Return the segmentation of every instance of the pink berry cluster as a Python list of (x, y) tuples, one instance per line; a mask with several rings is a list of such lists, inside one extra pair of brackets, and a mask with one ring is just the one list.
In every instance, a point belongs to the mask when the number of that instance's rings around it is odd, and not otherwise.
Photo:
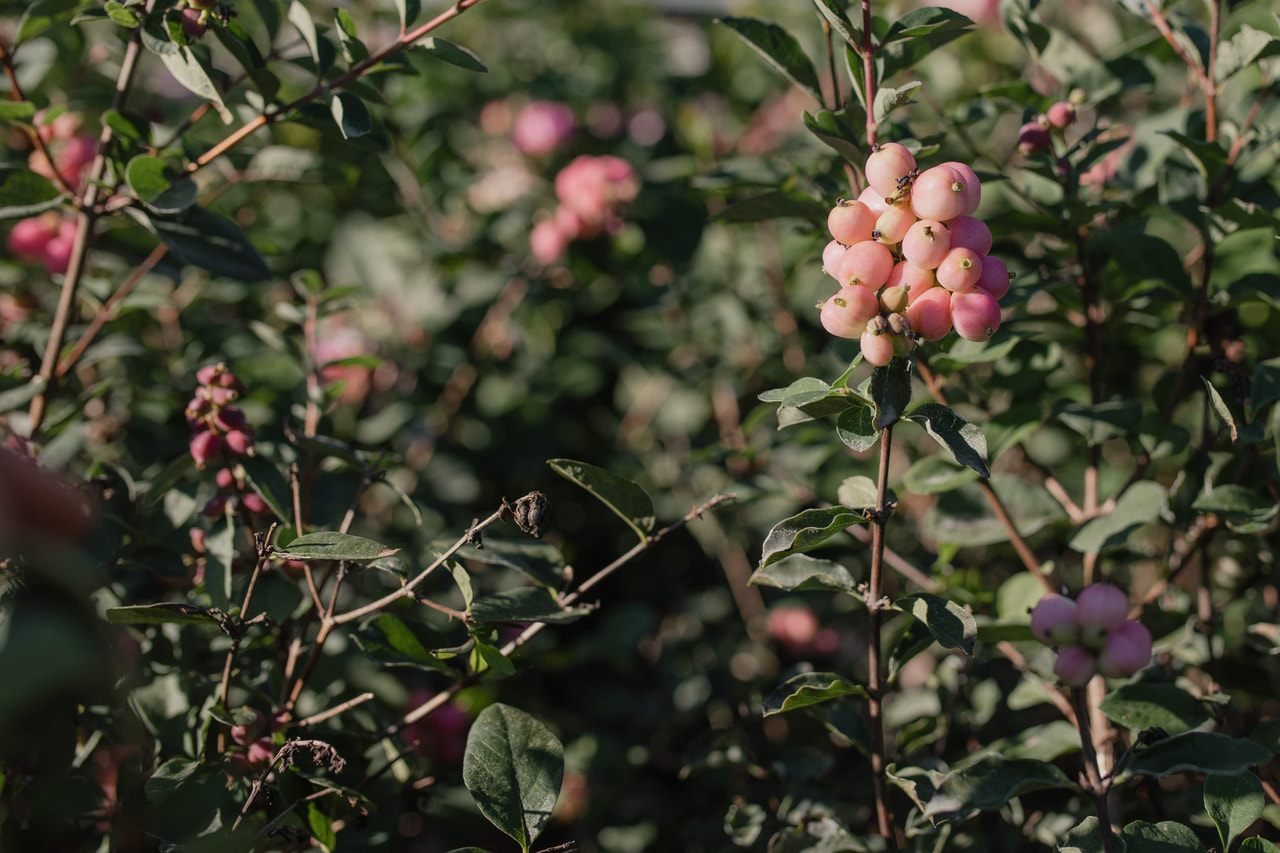
[(1152, 652), (1152, 638), (1149, 631), (1139, 622), (1128, 619), (1128, 597), (1124, 591), (1110, 584), (1098, 583), (1086, 587), (1074, 598), (1052, 593), (1043, 597), (1031, 611), (1031, 631), (1036, 638), (1059, 650), (1054, 672), (1064, 684), (1081, 687), (1097, 674), (1112, 677), (1129, 677), (1150, 663)]
[(40, 215), (18, 221), (9, 232), (6, 242), (9, 252), (20, 260), (31, 263), (42, 263), (50, 275), (64, 274), (69, 267), (77, 226), (76, 219), (67, 217), (56, 211), (49, 211)]
[(982, 189), (977, 175), (967, 164), (951, 161), (920, 171), (911, 152), (898, 142), (876, 145), (864, 165), (868, 186), (855, 201), (839, 200), (827, 218), (832, 240), (823, 251), (823, 267), (841, 286), (820, 308), (823, 327), (838, 337), (859, 339), (864, 360), (877, 367), (911, 351), (919, 340), (940, 340), (953, 330), (966, 340), (985, 341), (998, 329), (1001, 317), (998, 301), (1010, 287), (1010, 275), (1004, 262), (988, 255), (994, 240), (986, 224), (972, 215), (978, 206)]
[(1061, 133), (1076, 120), (1077, 105), (1083, 102), (1085, 97), (1083, 90), (1074, 90), (1066, 101), (1057, 101), (1045, 113), (1038, 115), (1019, 129), (1017, 146), (1019, 151), (1026, 154), (1049, 150), (1053, 133)]
[(534, 256), (544, 264), (553, 263), (562, 256), (569, 242), (576, 239), (588, 239), (603, 233), (616, 234), (624, 225), (618, 210), (635, 199), (640, 187), (637, 175), (629, 162), (612, 155), (595, 156), (581, 155), (573, 160), (558, 173), (554, 182), (559, 205), (554, 214), (535, 224), (530, 235), (530, 243)]
[[(203, 470), (212, 463), (221, 463), (215, 475), (218, 487), (234, 498), (249, 512), (263, 513), (269, 510), (263, 498), (247, 487), (245, 473), (240, 465), (233, 464), (236, 457), (252, 456), (255, 451), (253, 431), (241, 409), (233, 404), (244, 390), (243, 384), (223, 363), (202, 367), (197, 373), (198, 389), (184, 411), (192, 433), (189, 445), (190, 452), (197, 468)], [(227, 494), (219, 494), (206, 505), (204, 514), (212, 516), (221, 514), (229, 499)]]
[(33, 150), (28, 157), (28, 168), (52, 181), (57, 173), (73, 192), (79, 190), (86, 170), (96, 155), (96, 143), (92, 136), (80, 133), (80, 118), (74, 114), (65, 112), (48, 121), (44, 121), (43, 113), (36, 114), (37, 131), (52, 158), (52, 163), (39, 148)]

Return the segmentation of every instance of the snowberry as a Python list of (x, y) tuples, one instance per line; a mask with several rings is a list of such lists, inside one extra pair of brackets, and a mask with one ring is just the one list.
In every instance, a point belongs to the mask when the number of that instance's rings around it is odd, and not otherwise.
[(969, 216), (960, 216), (946, 223), (949, 232), (952, 247), (963, 247), (971, 249), (979, 255), (988, 255), (993, 243), (993, 238), (989, 228), (982, 220)]
[(872, 240), (872, 231), (876, 226), (877, 216), (865, 205), (858, 201), (848, 201), (842, 200), (833, 207), (828, 216), (828, 229), (833, 238), (846, 245), (852, 245), (862, 241)]
[(877, 218), (872, 236), (878, 241), (888, 244), (895, 244), (900, 242), (907, 231), (917, 220), (910, 208), (901, 204), (896, 204), (888, 209)]
[(208, 28), (207, 22), (208, 12), (193, 7), (189, 7), (182, 10), (181, 15), (181, 26), (187, 37), (193, 40), (199, 40), (204, 36)]
[(902, 261), (895, 265), (886, 283), (886, 287), (906, 286), (908, 290), (908, 304), (912, 303), (923, 293), (934, 287), (937, 282), (933, 271), (918, 266), (907, 261)]
[(1101, 647), (1108, 634), (1118, 628), (1127, 620), (1128, 606), (1128, 598), (1124, 591), (1111, 584), (1105, 583), (1097, 583), (1086, 587), (1077, 595), (1077, 623), (1080, 627), (1083, 642), (1093, 648)]
[(197, 468), (202, 469), (221, 450), (222, 442), (219, 436), (214, 432), (206, 430), (197, 433), (191, 437), (189, 445), (190, 452)]
[(849, 246), (838, 264), (838, 280), (843, 283), (851, 283), (877, 290), (886, 283), (894, 265), (894, 260), (891, 252), (885, 245), (867, 240)]
[(867, 288), (854, 285), (845, 285), (823, 305), (820, 314), (821, 323), (826, 330), (835, 336), (849, 339), (861, 337), (869, 320), (877, 315), (880, 307), (874, 291)]
[(1066, 685), (1076, 687), (1084, 686), (1097, 672), (1096, 665), (1093, 657), (1087, 649), (1077, 645), (1069, 645), (1060, 650), (1053, 669), (1055, 675)]
[(10, 231), (6, 241), (7, 249), (19, 259), (30, 262), (41, 260), (44, 256), (46, 247), (57, 231), (49, 229), (49, 222), (43, 217), (32, 217), (18, 221)]
[(902, 241), (901, 252), (904, 259), (919, 267), (930, 270), (936, 269), (950, 249), (950, 236), (946, 227), (938, 220), (925, 218), (918, 221), (909, 228)]
[(568, 243), (568, 238), (556, 225), (555, 220), (543, 220), (534, 225), (530, 233), (530, 246), (535, 259), (544, 264), (550, 264), (555, 262), (563, 255)]
[(1079, 627), (1075, 620), (1077, 607), (1076, 602), (1067, 596), (1051, 593), (1042, 597), (1031, 611), (1031, 628), (1033, 635), (1043, 643), (1053, 646), (1066, 646), (1076, 644), (1079, 636)]
[(999, 327), (1001, 317), (998, 302), (988, 292), (974, 288), (967, 291), (951, 293), (950, 301), (952, 322), (957, 333), (966, 340), (980, 342), (988, 340)]
[(221, 468), (216, 472), (215, 479), (218, 486), (223, 489), (230, 489), (235, 482), (234, 473), (228, 468)]
[(1050, 136), (1048, 130), (1036, 120), (1025, 124), (1020, 128), (1017, 143), (1018, 150), (1025, 154), (1035, 153), (1048, 149), (1050, 142)]
[(845, 245), (841, 244), (838, 240), (832, 239), (824, 248), (822, 256), (823, 262), (823, 271), (835, 278), (839, 260), (843, 255), (846, 249)]
[(857, 200), (866, 206), (878, 217), (888, 210), (892, 205), (886, 199), (886, 197), (878, 193), (871, 187), (867, 187), (860, 194)]
[(1046, 115), (1048, 122), (1053, 128), (1062, 129), (1074, 122), (1076, 118), (1076, 110), (1075, 105), (1069, 102), (1061, 101), (1052, 105), (1047, 112)]
[(1110, 677), (1127, 677), (1134, 674), (1150, 663), (1152, 652), (1152, 638), (1150, 632), (1139, 622), (1126, 620), (1108, 634), (1098, 659), (1098, 669), (1104, 675)]
[(73, 246), (73, 237), (64, 236), (60, 233), (47, 242), (44, 249), (43, 264), (45, 268), (51, 275), (64, 274), (69, 269)]
[(247, 492), (241, 496), (240, 501), (245, 510), (251, 513), (258, 514), (264, 514), (269, 511), (267, 505), (261, 496), (254, 492)]
[(886, 332), (877, 334), (868, 329), (860, 336), (860, 348), (866, 362), (874, 366), (885, 366), (894, 358), (894, 336)]
[(982, 273), (979, 278), (976, 286), (992, 295), (997, 300), (1003, 297), (1010, 289), (1011, 276), (1004, 261), (996, 257), (986, 255), (983, 259)]
[(971, 249), (953, 246), (939, 264), (935, 272), (939, 284), (952, 292), (963, 292), (974, 288), (980, 278), (983, 264), (982, 258)]
[(908, 308), (910, 295), (908, 286), (901, 284), (892, 286), (887, 284), (881, 289), (879, 300), (883, 310), (894, 316)]
[(919, 218), (944, 221), (971, 214), (976, 210), (980, 197), (980, 187), (975, 178), (950, 165), (939, 165), (922, 172), (911, 187), (911, 206)]
[(524, 107), (516, 117), (512, 133), (513, 142), (524, 154), (532, 156), (544, 156), (552, 153), (572, 135), (575, 123), (571, 108), (560, 102), (536, 101)]
[(228, 450), (237, 455), (252, 455), (254, 448), (254, 441), (252, 435), (248, 432), (237, 429), (226, 433), (223, 437)]
[(924, 292), (912, 300), (906, 312), (915, 333), (925, 340), (941, 340), (952, 330), (951, 307), (951, 293), (943, 288), (934, 287)]
[(882, 197), (890, 197), (896, 194), (916, 166), (915, 158), (907, 148), (899, 143), (890, 142), (877, 145), (866, 161), (865, 172), (869, 185)]

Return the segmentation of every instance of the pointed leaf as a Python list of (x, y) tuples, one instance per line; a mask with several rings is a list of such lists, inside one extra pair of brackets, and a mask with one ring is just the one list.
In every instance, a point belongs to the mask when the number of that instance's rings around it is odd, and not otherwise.
[(819, 13), (831, 26), (832, 30), (839, 34), (850, 46), (860, 48), (862, 44), (862, 31), (851, 23), (844, 10), (843, 5), (839, 0), (813, 0)]
[(838, 417), (836, 423), (837, 435), (844, 444), (857, 452), (864, 452), (874, 446), (880, 435), (880, 431), (875, 426), (875, 414), (872, 406), (856, 405), (842, 412)]
[(851, 164), (862, 164), (865, 160), (865, 148), (860, 141), (861, 137), (853, 121), (856, 118), (862, 119), (865, 125), (864, 113), (855, 107), (851, 106), (838, 111), (819, 110), (814, 116), (805, 111), (803, 118), (805, 126), (813, 135), (830, 147)]
[(882, 61), (882, 79), (887, 80), (900, 71), (909, 69), (931, 52), (970, 31), (974, 23), (969, 18), (944, 7), (922, 7), (908, 12), (894, 22), (885, 36), (877, 58)]
[(28, 383), (0, 392), (0, 415), (9, 412), (26, 405), (47, 387), (48, 381), (38, 375), (31, 379)]
[(829, 208), (802, 194), (781, 190), (772, 190), (732, 204), (714, 216), (715, 221), (730, 224), (738, 223), (768, 221), (786, 218), (798, 218), (817, 224), (825, 223)]
[(539, 622), (561, 624), (575, 621), (589, 614), (592, 609), (584, 607), (563, 608), (548, 590), (539, 587), (524, 587), (480, 597), (473, 601), (468, 612), (473, 621), (485, 623)]
[(157, 604), (128, 606), (107, 608), (103, 614), (107, 622), (115, 624), (127, 624), (142, 625), (170, 623), (175, 624), (197, 624), (208, 623), (217, 624), (218, 620), (205, 609), (178, 602), (162, 602)]
[(458, 559), (478, 562), (489, 565), (499, 565), (519, 571), (541, 586), (553, 590), (558, 589), (565, 581), (565, 559), (557, 547), (548, 543), (534, 542), (495, 540), (485, 537), (483, 550), (467, 546), (455, 552)]
[(30, 217), (59, 206), (63, 200), (62, 194), (49, 179), (27, 169), (11, 166), (0, 166), (0, 219), (16, 219)]
[(1158, 518), (1167, 504), (1167, 496), (1163, 487), (1152, 481), (1140, 481), (1129, 488), (1120, 498), (1110, 513), (1090, 520), (1080, 527), (1069, 540), (1069, 547), (1081, 553), (1097, 553), (1110, 549), (1123, 547), (1131, 534), (1141, 526)]
[(916, 619), (925, 624), (936, 641), (945, 648), (957, 648), (972, 656), (977, 632), (977, 627), (973, 615), (959, 605), (941, 596), (929, 593), (916, 593), (899, 600), (897, 604), (905, 611), (910, 612)]
[(431, 37), (420, 40), (413, 48), (416, 52), (424, 53), (432, 58), (463, 69), (481, 73), (487, 73), (488, 69), (473, 52), (466, 48), (440, 38)]
[(377, 542), (359, 536), (332, 531), (324, 531), (305, 535), (295, 539), (283, 548), (277, 548), (275, 553), (282, 558), (302, 560), (334, 560), (366, 562), (397, 553), (399, 549), (387, 547)]
[(184, 262), (207, 270), (212, 273), (247, 282), (262, 281), (271, 278), (271, 271), (262, 257), (236, 224), (199, 206), (192, 206), (176, 219), (147, 214), (145, 218), (146, 223), (169, 248)]
[(819, 546), (852, 524), (866, 523), (867, 519), (864, 513), (840, 506), (806, 510), (775, 525), (765, 539), (760, 565), (761, 569), (792, 554), (804, 552)]
[(994, 754), (984, 756), (969, 767), (948, 773), (927, 805), (925, 815), (930, 818), (972, 807), (988, 811), (1001, 808), (1012, 798), (1038, 790), (1075, 787), (1064, 773), (1056, 766), (1032, 759), (1007, 759)]
[(567, 459), (551, 459), (547, 463), (556, 473), (587, 490), (607, 506), (633, 529), (642, 542), (646, 542), (656, 523), (652, 501), (647, 492), (637, 483), (590, 464)]
[(760, 53), (773, 68), (813, 95), (817, 101), (822, 102), (822, 93), (814, 66), (795, 38), (781, 27), (771, 21), (755, 18), (729, 16), (718, 19), (718, 22), (728, 26)]
[(81, 6), (80, 0), (37, 0), (28, 5), (17, 25), (14, 45), (33, 39), (60, 21), (69, 17)]
[(907, 418), (923, 425), (931, 437), (950, 452), (956, 462), (976, 472), (980, 476), (986, 478), (991, 475), (987, 465), (987, 440), (980, 428), (964, 419), (949, 407), (934, 402), (926, 402), (911, 412)]
[(1141, 405), (1135, 400), (1124, 400), (1103, 403), (1095, 406), (1085, 406), (1078, 403), (1070, 402), (1057, 407), (1057, 417), (1066, 426), (1085, 437), (1089, 445), (1097, 445), (1114, 438), (1122, 438), (1136, 430), (1141, 420), (1142, 412)]
[(1237, 425), (1235, 417), (1227, 404), (1206, 376), (1201, 378), (1205, 386), (1213, 409), (1229, 430), (1232, 442), (1237, 443), (1243, 439), (1245, 444), (1261, 441), (1263, 437), (1263, 433), (1257, 424), (1242, 427)]
[(888, 365), (874, 368), (870, 385), (870, 393), (876, 408), (876, 415), (873, 425), (877, 430), (882, 430), (898, 421), (903, 415), (911, 399), (910, 360), (896, 356)]
[(319, 39), (315, 24), (310, 12), (304, 4), (298, 0), (292, 0), (288, 7), (287, 17), (301, 36), (316, 67), (320, 69), (322, 59), (319, 44)]
[(360, 98), (348, 91), (341, 91), (335, 93), (330, 103), (331, 113), (344, 138), (354, 138), (368, 134), (372, 128), (372, 119), (367, 107)]
[(395, 5), (400, 19), (401, 30), (404, 31), (415, 22), (420, 13), (420, 0), (394, 0)]
[(1121, 686), (1111, 691), (1100, 704), (1100, 710), (1116, 724), (1134, 730), (1143, 730), (1157, 727), (1174, 736), (1199, 727), (1211, 719), (1211, 714), (1204, 704), (1185, 691), (1172, 684), (1140, 682)]
[(440, 639), (422, 625), (405, 621), (392, 613), (382, 613), (351, 636), (358, 646), (371, 661), (391, 666), (407, 666), (425, 670), (452, 672), (452, 668), (433, 652)]
[(225, 124), (232, 123), (232, 116), (222, 99), (221, 94), (211, 77), (210, 71), (198, 55), (188, 46), (182, 45), (174, 52), (163, 52), (158, 55), (170, 73), (183, 87), (212, 104)]
[(888, 87), (883, 87), (877, 90), (875, 98), (873, 117), (877, 125), (882, 123), (888, 115), (897, 109), (913, 103), (912, 94), (923, 85), (920, 81), (912, 81), (898, 88)]
[(1227, 774), (1232, 775), (1245, 772), (1252, 766), (1267, 763), (1272, 757), (1271, 751), (1252, 741), (1232, 738), (1219, 733), (1191, 731), (1159, 741), (1135, 753), (1124, 767), (1121, 779), (1140, 775), (1164, 777), (1180, 773)]
[(889, 650), (888, 661), (888, 680), (890, 684), (895, 683), (903, 667), (919, 654), (933, 645), (936, 640), (926, 625), (919, 620), (913, 618), (906, 621), (902, 629), (895, 637)]
[(463, 763), (463, 781), (475, 800), (480, 812), (497, 828), (511, 837), (527, 852), (549, 819), (557, 800), (563, 777), (563, 749), (559, 741), (546, 725), (528, 713), (504, 704), (493, 704), (480, 713), (469, 731)]
[(969, 755), (962, 757), (953, 764), (953, 769), (960, 769), (975, 763), (985, 754), (994, 754), (1009, 759), (1032, 759), (1048, 762), (1053, 761), (1064, 755), (1080, 751), (1081, 743), (1078, 728), (1065, 720), (1055, 720), (1045, 724), (1030, 726), (1013, 735), (1002, 737), (978, 747)]
[(368, 51), (364, 44), (358, 39), (358, 33), (355, 21), (347, 10), (340, 8), (335, 11), (335, 16), (341, 48), (345, 59), (350, 63), (357, 63), (368, 57)]
[(1125, 846), (1126, 853), (1204, 853), (1204, 847), (1194, 832), (1184, 825), (1170, 821), (1164, 821), (1154, 824), (1141, 821), (1136, 821), (1125, 826), (1121, 834), (1121, 839)]
[(1211, 775), (1206, 777), (1204, 787), (1204, 801), (1206, 810), (1218, 830), (1222, 850), (1228, 850), (1238, 837), (1262, 816), (1265, 803), (1264, 789), (1258, 777), (1251, 773), (1235, 775)]
[(1220, 84), (1225, 83), (1229, 77), (1267, 57), (1280, 53), (1280, 39), (1264, 31), (1253, 28), (1247, 24), (1243, 24), (1238, 32), (1228, 41), (1219, 43), (1217, 50), (1214, 69), (1216, 81)]
[(869, 695), (865, 687), (849, 681), (835, 673), (823, 673), (811, 672), (794, 676), (773, 690), (764, 701), (763, 709), (764, 717), (824, 702), (844, 696), (856, 696), (865, 698)]
[(845, 592), (859, 597), (858, 584), (844, 567), (832, 561), (812, 558), (802, 554), (795, 554), (755, 570), (749, 581), (752, 585), (778, 588), (790, 591), (832, 591)]
[(1261, 493), (1247, 487), (1227, 484), (1216, 486), (1198, 496), (1191, 506), (1199, 512), (1212, 513), (1222, 518), (1235, 530), (1243, 532), (1256, 532), (1266, 527), (1280, 509), (1275, 502)]

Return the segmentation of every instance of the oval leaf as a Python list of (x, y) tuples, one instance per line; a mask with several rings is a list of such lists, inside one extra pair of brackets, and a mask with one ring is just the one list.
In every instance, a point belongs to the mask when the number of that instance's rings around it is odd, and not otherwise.
[(1160, 741), (1134, 754), (1124, 768), (1122, 779), (1140, 775), (1164, 777), (1180, 773), (1226, 774), (1231, 775), (1245, 772), (1250, 767), (1268, 762), (1272, 756), (1271, 751), (1252, 741), (1232, 738), (1219, 733), (1191, 731)]
[(342, 91), (335, 94), (330, 104), (332, 115), (344, 138), (354, 138), (368, 134), (372, 128), (372, 119), (366, 106), (360, 98), (349, 92)]
[(529, 622), (564, 623), (575, 621), (590, 613), (590, 609), (585, 607), (563, 608), (548, 591), (540, 587), (524, 587), (482, 597), (472, 602), (468, 613), (474, 622), (497, 623)]
[(142, 155), (131, 159), (126, 168), (126, 180), (139, 199), (148, 209), (161, 214), (176, 214), (194, 204), (197, 196), (197, 187), (191, 179), (175, 171), (162, 158)]
[(834, 591), (845, 592), (861, 598), (857, 591), (858, 586), (852, 575), (842, 566), (829, 560), (815, 559), (799, 553), (772, 563), (755, 571), (749, 581), (752, 585), (773, 587), (791, 591)]
[(819, 673), (811, 672), (794, 676), (773, 690), (763, 703), (763, 714), (767, 716), (825, 702), (832, 699), (851, 695), (865, 698), (869, 695), (865, 687), (849, 681), (836, 673)]
[(1196, 728), (1209, 721), (1211, 716), (1205, 705), (1190, 694), (1172, 684), (1140, 682), (1121, 686), (1110, 692), (1100, 704), (1100, 710), (1116, 724), (1135, 730), (1141, 730), (1158, 727), (1171, 735), (1178, 735)]
[(56, 186), (48, 179), (29, 170), (10, 166), (0, 166), (0, 219), (14, 219), (30, 217), (59, 206), (62, 202), (63, 196)]
[(514, 839), (527, 852), (549, 819), (557, 800), (563, 777), (563, 748), (558, 739), (540, 720), (521, 710), (502, 704), (494, 704), (482, 711), (469, 730), (463, 764), (463, 780), (481, 812), (494, 826)]
[(764, 568), (790, 555), (803, 552), (819, 546), (838, 533), (853, 524), (865, 523), (867, 519), (862, 512), (841, 506), (806, 510), (775, 525), (765, 539), (760, 568)]
[(937, 595), (928, 593), (917, 593), (899, 600), (898, 604), (904, 611), (908, 611), (918, 620), (924, 624), (937, 642), (945, 648), (958, 648), (972, 656), (977, 633), (977, 627), (973, 615), (956, 603)]
[(276, 555), (285, 558), (303, 560), (336, 560), (366, 562), (397, 553), (400, 549), (392, 549), (371, 540), (358, 536), (331, 531), (324, 531), (305, 535), (294, 540), (284, 548), (276, 550)]
[(362, 628), (358, 633), (352, 634), (352, 638), (367, 657), (376, 662), (393, 666), (408, 666), (426, 670), (453, 671), (434, 653), (434, 647), (439, 645), (425, 626), (408, 622), (391, 613), (383, 613)]
[(950, 408), (937, 403), (927, 402), (916, 408), (907, 417), (923, 426), (931, 437), (951, 453), (956, 462), (976, 472), (983, 478), (989, 478), (990, 472), (987, 466), (987, 440), (981, 429), (963, 418)]
[(1095, 553), (1124, 546), (1131, 534), (1143, 525), (1157, 518), (1165, 507), (1167, 500), (1164, 488), (1154, 481), (1140, 481), (1128, 489), (1120, 498), (1109, 514), (1092, 519), (1081, 526), (1070, 539), (1068, 545), (1074, 550), (1084, 553)]
[(146, 223), (157, 235), (183, 262), (205, 269), (212, 273), (247, 282), (262, 281), (271, 278), (271, 270), (258, 252), (236, 224), (199, 206), (191, 206), (178, 218), (166, 218), (147, 214)]
[(634, 530), (643, 543), (648, 541), (648, 535), (653, 529), (656, 521), (651, 498), (643, 488), (633, 481), (626, 479), (604, 469), (585, 463), (567, 459), (551, 459), (547, 463), (555, 472), (585, 489), (604, 503)]
[(972, 469), (958, 468), (940, 455), (935, 454), (918, 460), (903, 474), (903, 486), (907, 491), (917, 494), (935, 494), (949, 491), (977, 479), (977, 473)]
[(1206, 778), (1204, 788), (1204, 801), (1207, 812), (1217, 827), (1221, 844), (1220, 850), (1228, 850), (1235, 839), (1251, 826), (1262, 815), (1265, 803), (1264, 789), (1259, 778), (1250, 772), (1233, 776), (1223, 775), (1211, 775)]
[(876, 407), (876, 414), (873, 424), (875, 429), (882, 430), (898, 421), (903, 415), (911, 399), (910, 360), (896, 356), (888, 365), (874, 368), (870, 384), (870, 393)]
[(821, 90), (813, 64), (793, 36), (777, 24), (763, 19), (730, 16), (718, 19), (718, 22), (728, 26), (763, 56), (768, 64), (814, 96), (819, 103), (823, 101)]
[(864, 452), (874, 446), (880, 434), (874, 423), (875, 419), (873, 407), (862, 405), (856, 405), (840, 413), (837, 419), (836, 426), (837, 435), (844, 444), (857, 452)]
[(1164, 821), (1154, 824), (1141, 821), (1136, 821), (1125, 826), (1121, 834), (1126, 853), (1193, 853), (1203, 853), (1204, 847), (1196, 835), (1190, 828), (1172, 821)]
[(968, 767), (949, 773), (927, 805), (925, 815), (930, 818), (958, 811), (966, 807), (973, 807), (987, 811), (1000, 808), (1014, 797), (1038, 790), (1075, 787), (1064, 773), (1056, 766), (1032, 759), (1006, 759), (997, 755), (987, 755)]
[(464, 69), (487, 74), (488, 69), (471, 50), (440, 38), (430, 37), (421, 40), (413, 49), (417, 51), (424, 53), (433, 58)]
[(175, 624), (193, 624), (210, 623), (217, 624), (218, 620), (205, 609), (178, 602), (164, 602), (156, 604), (106, 608), (104, 615), (107, 622), (115, 624), (127, 624), (142, 625), (170, 623)]

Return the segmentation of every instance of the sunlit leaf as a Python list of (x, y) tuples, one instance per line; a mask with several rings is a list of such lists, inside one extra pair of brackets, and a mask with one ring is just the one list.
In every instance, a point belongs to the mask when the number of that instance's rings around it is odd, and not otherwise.
[(558, 798), (564, 772), (563, 747), (548, 727), (534, 716), (508, 705), (495, 704), (483, 709), (468, 733), (462, 776), (480, 811), (493, 825), (516, 841), (526, 853), (547, 823)]

